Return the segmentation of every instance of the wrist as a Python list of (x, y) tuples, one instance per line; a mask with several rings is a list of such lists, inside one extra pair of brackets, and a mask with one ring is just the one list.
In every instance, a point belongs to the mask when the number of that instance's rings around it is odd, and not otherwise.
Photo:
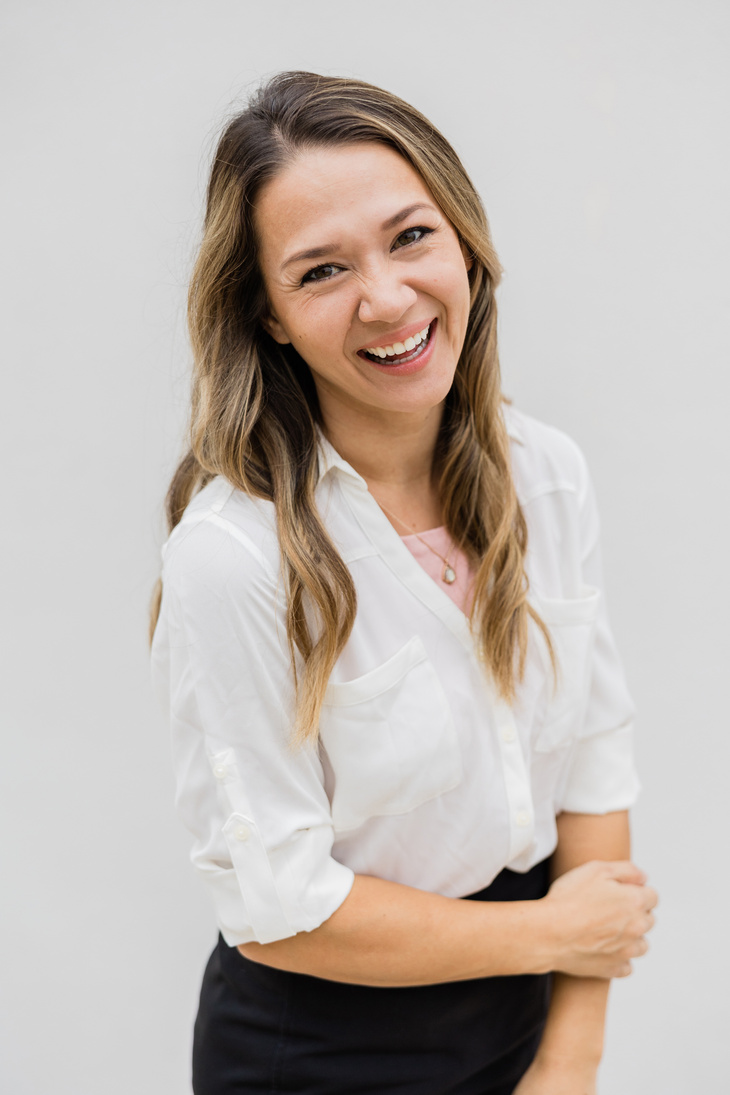
[(559, 968), (562, 951), (562, 938), (559, 919), (554, 914), (553, 903), (544, 897), (530, 903), (532, 907), (532, 933), (529, 938), (528, 948), (530, 953), (530, 969), (525, 972), (540, 974), (552, 972)]
[(471, 975), (479, 977), (545, 974), (554, 969), (554, 951), (550, 943), (552, 932), (552, 913), (543, 903), (543, 899), (509, 902), (464, 903), (472, 907), (467, 911), (475, 918), (472, 929), (478, 965)]
[[(517, 953), (516, 972), (522, 974), (546, 974), (552, 972), (556, 967), (558, 952), (559, 924), (553, 913), (551, 903), (542, 899), (507, 904), (506, 911), (513, 924), (514, 945)], [(519, 907), (518, 915), (514, 915), (513, 910), (517, 912)]]

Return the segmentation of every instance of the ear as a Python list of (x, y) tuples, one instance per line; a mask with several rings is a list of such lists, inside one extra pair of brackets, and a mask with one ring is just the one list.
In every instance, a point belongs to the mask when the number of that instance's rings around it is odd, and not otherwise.
[(271, 313), (268, 313), (261, 318), (262, 325), (267, 332), (277, 342), (281, 344), (289, 344), (291, 341), (284, 328), (275, 316)]

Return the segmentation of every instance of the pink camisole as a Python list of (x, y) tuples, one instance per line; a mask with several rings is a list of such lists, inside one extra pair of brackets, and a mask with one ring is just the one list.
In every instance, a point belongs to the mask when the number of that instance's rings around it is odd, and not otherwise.
[[(414, 534), (405, 535), (400, 538), (416, 560), (445, 593), (449, 596), (468, 617), (471, 607), (473, 590), (472, 585), (474, 576), (465, 554), (454, 546), (450, 536), (444, 526), (419, 533), (420, 539)], [(456, 575), (456, 580), (450, 584), (443, 581), (445, 563), (438, 555), (428, 549), (422, 541), (426, 541), (441, 556), (448, 559)]]

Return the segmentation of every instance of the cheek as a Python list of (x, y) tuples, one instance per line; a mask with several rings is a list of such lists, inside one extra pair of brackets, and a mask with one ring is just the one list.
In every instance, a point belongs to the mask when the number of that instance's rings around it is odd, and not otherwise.
[(310, 308), (306, 316), (299, 315), (296, 322), (291, 325), (290, 336), (295, 349), (314, 372), (323, 371), (327, 372), (338, 364), (341, 354), (343, 335), (326, 308)]
[(303, 302), (293, 323), (294, 339), (304, 347), (310, 347), (325, 353), (336, 354), (342, 350), (343, 342), (349, 329), (351, 312), (342, 294), (334, 292)]
[(463, 265), (461, 267), (456, 266), (449, 268), (448, 273), (443, 272), (433, 280), (433, 292), (448, 308), (454, 320), (459, 320), (468, 316), (470, 308), (470, 286), (466, 269)]
[(333, 333), (325, 317), (319, 315), (314, 322), (300, 323), (295, 330), (294, 343), (303, 353), (314, 352), (321, 355), (324, 349), (332, 344)]
[(316, 339), (316, 333), (322, 326), (321, 317), (317, 315), (316, 301), (299, 298), (284, 297), (273, 301), (274, 311), (280, 323), (285, 330), (293, 345), (299, 349)]
[(454, 241), (443, 250), (434, 254), (431, 269), (432, 281), (435, 287), (440, 288), (445, 303), (457, 304), (463, 294), (469, 295), (468, 270), (458, 242)]

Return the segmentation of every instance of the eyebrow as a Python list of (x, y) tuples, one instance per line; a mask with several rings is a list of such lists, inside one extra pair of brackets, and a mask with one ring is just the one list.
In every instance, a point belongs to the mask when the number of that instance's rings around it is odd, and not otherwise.
[[(283, 271), (289, 265), (306, 260), (314, 260), (325, 257), (333, 252), (338, 250), (340, 245), (336, 243), (329, 243), (321, 246), (300, 251), (289, 257), (283, 262), (280, 269)], [(416, 212), (423, 209), (435, 212), (435, 207), (428, 203), (418, 202), (404, 208), (382, 223), (380, 231), (386, 231), (393, 228)]]

